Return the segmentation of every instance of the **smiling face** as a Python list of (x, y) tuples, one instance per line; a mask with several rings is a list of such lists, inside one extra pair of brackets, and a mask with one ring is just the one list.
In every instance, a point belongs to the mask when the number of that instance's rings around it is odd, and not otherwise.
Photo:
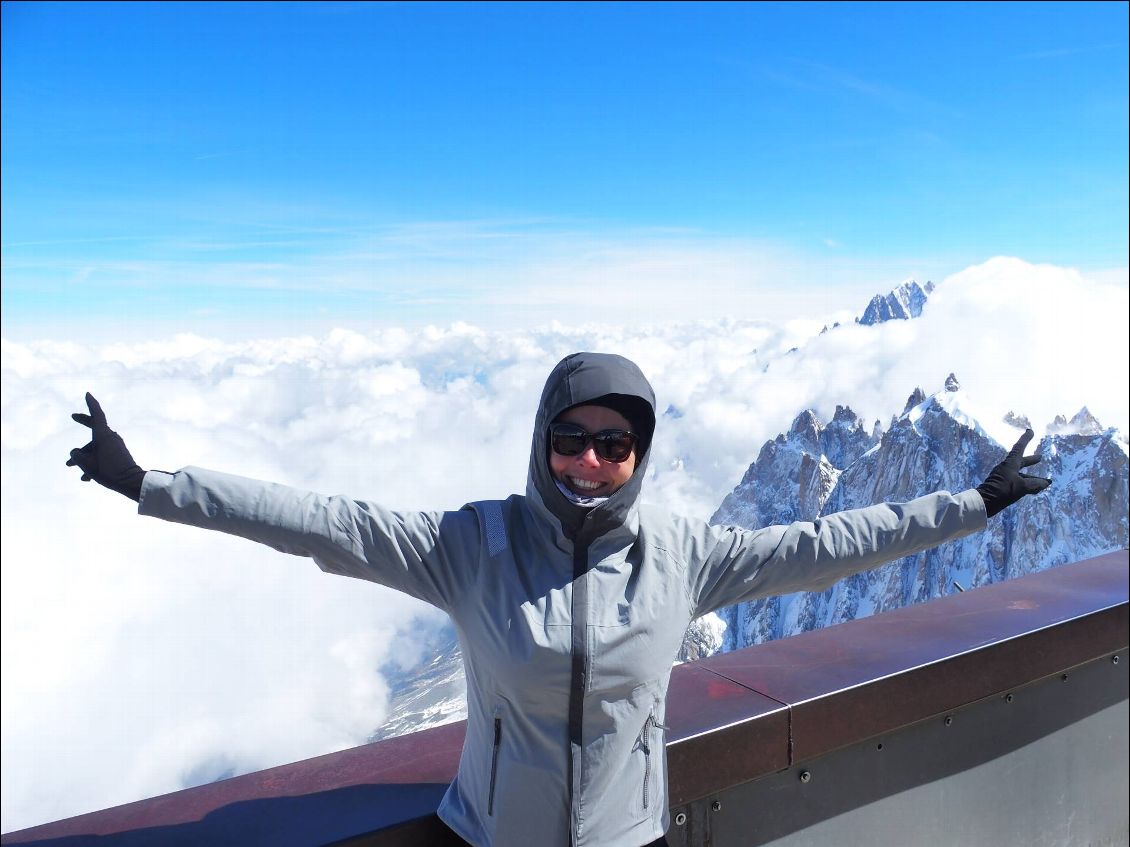
[[(632, 476), (636, 463), (636, 452), (635, 447), (625, 461), (617, 463), (604, 460), (595, 453), (593, 445), (589, 443), (581, 454), (574, 456), (562, 456), (549, 449), (549, 465), (554, 477), (574, 493), (587, 497), (607, 497), (624, 485)], [(592, 434), (607, 429), (632, 430), (630, 422), (616, 411), (603, 406), (583, 405), (569, 409), (557, 418), (556, 422), (576, 424)]]

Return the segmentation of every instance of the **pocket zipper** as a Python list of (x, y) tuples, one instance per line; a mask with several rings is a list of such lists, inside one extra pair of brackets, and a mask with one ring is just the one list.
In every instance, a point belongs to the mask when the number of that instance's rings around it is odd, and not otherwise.
[(643, 809), (647, 810), (649, 806), (649, 793), (651, 773), (651, 749), (650, 744), (652, 727), (666, 728), (655, 719), (654, 715), (650, 715), (646, 721), (640, 737), (640, 745), (645, 757), (645, 771), (643, 785)]
[(501, 742), (502, 726), (501, 718), (496, 716), (494, 719), (494, 739), (488, 801), (488, 815), (493, 817), (493, 808), (495, 793), (498, 759)]

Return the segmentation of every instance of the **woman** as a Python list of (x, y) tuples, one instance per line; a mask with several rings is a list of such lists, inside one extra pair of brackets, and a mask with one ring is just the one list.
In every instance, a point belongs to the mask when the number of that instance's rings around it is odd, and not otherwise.
[(1022, 458), (1030, 430), (978, 490), (934, 493), (903, 504), (882, 504), (807, 522), (752, 531), (710, 525), (639, 504), (656, 419), (653, 389), (634, 363), (615, 355), (580, 353), (564, 358), (548, 377), (537, 412), (525, 495), (468, 504), (460, 512), (399, 514), (372, 503), (321, 495), (195, 468), (170, 473), (140, 470), (90, 394), (90, 414), (73, 417), (93, 429), (93, 440), (69, 459), (89, 478), (139, 501), (139, 513), (234, 534), (314, 559), (324, 571), (376, 581), (433, 604), (451, 615), (460, 641), (467, 677), (468, 723), (459, 769), (437, 812), (460, 837), (475, 845), (643, 845), (661, 838), (669, 825), (664, 734), (665, 699), (672, 665), (690, 620), (713, 610), (754, 597), (826, 588), (840, 578), (985, 528), (987, 517), (1050, 482), (1018, 473), (1040, 457)]

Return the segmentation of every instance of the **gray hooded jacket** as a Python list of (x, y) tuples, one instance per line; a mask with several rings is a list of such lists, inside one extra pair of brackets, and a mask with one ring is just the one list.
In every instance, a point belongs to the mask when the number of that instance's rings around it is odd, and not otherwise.
[[(585, 353), (568, 356), (551, 372), (537, 412), (526, 492), (503, 501), (476, 502), (449, 513), (394, 512), (373, 503), (321, 495), (196, 468), (146, 474), (138, 512), (246, 537), (283, 551), (312, 557), (323, 571), (379, 582), (433, 604), (451, 615), (462, 649), (467, 678), (468, 722), (459, 768), (438, 813), (461, 837), (476, 845), (597, 845), (637, 847), (660, 837), (669, 826), (663, 714), (671, 667), (690, 621), (712, 610), (754, 597), (826, 588), (840, 578), (985, 528), (985, 507), (978, 492), (936, 493), (902, 504), (883, 504), (800, 523), (751, 531), (710, 525), (639, 504), (654, 423), (654, 393), (637, 366), (619, 356)], [(626, 395), (646, 410), (637, 469), (629, 481), (605, 502), (591, 510), (574, 505), (558, 491), (548, 467), (547, 427), (563, 410), (610, 394)]]

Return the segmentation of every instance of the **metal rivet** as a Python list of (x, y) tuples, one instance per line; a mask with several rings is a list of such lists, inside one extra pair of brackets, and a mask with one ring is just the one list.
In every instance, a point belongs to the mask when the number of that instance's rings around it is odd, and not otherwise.
[(1114, 655), (1111, 660), (1113, 664), (1118, 664), (1119, 662), (1119, 657), (1118, 655)]
[(878, 742), (876, 749), (881, 751), (883, 748), (883, 744), (881, 741), (879, 744)]
[(721, 810), (721, 805), (720, 801), (716, 800), (711, 804), (712, 811), (717, 812)]
[(1004, 698), (1005, 702), (1010, 703), (1013, 701), (1013, 694), (1009, 693)]
[(944, 725), (948, 727), (952, 725), (953, 721), (953, 717), (951, 716), (946, 716), (944, 720)]
[(808, 771), (802, 771), (799, 775), (799, 779), (802, 783), (806, 783), (810, 782), (811, 778), (811, 773)]
[(675, 815), (674, 823), (678, 826), (685, 826), (687, 819), (686, 813), (680, 812)]

